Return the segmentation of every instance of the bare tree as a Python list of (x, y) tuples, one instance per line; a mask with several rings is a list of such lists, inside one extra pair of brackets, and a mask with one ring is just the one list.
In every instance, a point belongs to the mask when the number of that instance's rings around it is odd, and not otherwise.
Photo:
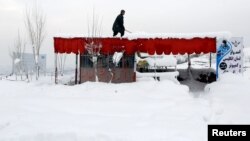
[(97, 66), (98, 56), (100, 56), (100, 51), (102, 47), (102, 44), (99, 38), (101, 37), (102, 31), (102, 20), (99, 20), (99, 15), (98, 17), (95, 13), (95, 11), (93, 8), (92, 23), (88, 20), (88, 39), (86, 44), (85, 47), (87, 51), (89, 56), (90, 56), (90, 60), (93, 62), (93, 66), (95, 71), (95, 81), (99, 82), (98, 81)]
[(41, 47), (45, 37), (45, 29), (46, 19), (43, 13), (43, 11), (36, 6), (31, 10), (26, 9), (26, 16), (25, 23), (28, 34), (29, 39), (31, 44), (34, 57), (36, 70), (36, 80), (38, 80), (39, 76), (39, 60), (38, 60), (40, 52)]
[(17, 79), (17, 75), (20, 75), (21, 77), (21, 81), (22, 79), (23, 72), (25, 72), (25, 69), (23, 65), (23, 55), (25, 51), (26, 44), (25, 43), (21, 38), (19, 33), (18, 31), (18, 36), (14, 43), (14, 44), (13, 48), (9, 50), (9, 54), (12, 59), (12, 74), (15, 74), (16, 75), (16, 79)]

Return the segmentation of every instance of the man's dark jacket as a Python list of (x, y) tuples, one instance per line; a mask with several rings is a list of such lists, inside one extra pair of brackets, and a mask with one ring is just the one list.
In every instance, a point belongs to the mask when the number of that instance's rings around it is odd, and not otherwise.
[(119, 15), (118, 15), (113, 25), (113, 28), (112, 28), (114, 32), (124, 32), (125, 30), (125, 28), (123, 24), (124, 24), (123, 19), (123, 15), (121, 14)]

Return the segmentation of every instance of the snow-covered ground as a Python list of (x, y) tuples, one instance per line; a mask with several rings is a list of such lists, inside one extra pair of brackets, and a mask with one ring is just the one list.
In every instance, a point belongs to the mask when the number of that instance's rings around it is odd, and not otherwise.
[(223, 76), (220, 80), (207, 86), (204, 94), (197, 98), (190, 95), (189, 90), (187, 86), (177, 84), (171, 81), (162, 81), (146, 80), (134, 83), (126, 84), (86, 83), (76, 86), (54, 85), (49, 78), (35, 82), (30, 83), (2, 80), (0, 83), (1, 90), (0, 95), (0, 140), (5, 141), (15, 140), (32, 141), (36, 140), (43, 141), (70, 141), (74, 140), (97, 141), (108, 140), (115, 141), (119, 140), (124, 141), (139, 141), (137, 140), (150, 141), (168, 140), (175, 141), (197, 141), (206, 140), (208, 124), (250, 124), (250, 114), (249, 91), (250, 77), (238, 76), (228, 74)]
[(61, 85), (55, 85), (52, 77), (43, 77), (38, 81), (33, 81), (29, 83), (21, 81), (10, 81), (3, 78), (0, 82), (0, 141), (167, 141), (207, 141), (207, 124), (250, 124), (250, 94), (249, 90), (250, 82), (250, 69), (247, 68), (243, 75), (224, 74), (218, 81), (205, 86), (205, 90), (198, 96), (193, 96), (186, 85), (179, 84), (169, 80), (157, 81), (148, 78), (142, 79), (138, 82), (122, 84), (113, 84), (88, 82), (83, 84), (74, 86)]

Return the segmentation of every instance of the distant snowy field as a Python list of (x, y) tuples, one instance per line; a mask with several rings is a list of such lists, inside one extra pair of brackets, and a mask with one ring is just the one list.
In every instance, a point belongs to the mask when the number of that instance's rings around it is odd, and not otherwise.
[[(194, 97), (187, 86), (178, 84), (168, 80), (158, 82), (151, 79), (142, 79), (138, 82), (133, 83), (121, 84), (93, 83), (89, 82), (79, 85), (74, 86), (56, 85), (51, 77), (43, 77), (38, 81), (33, 81), (29, 83), (18, 81), (0, 80), (0, 141), (168, 141), (207, 141), (207, 124), (250, 124), (250, 94), (249, 90), (250, 82), (250, 68), (246, 68), (246, 72), (242, 75), (224, 74), (217, 82), (207, 85), (204, 92), (198, 97)], [(250, 63), (246, 59), (246, 64)]]

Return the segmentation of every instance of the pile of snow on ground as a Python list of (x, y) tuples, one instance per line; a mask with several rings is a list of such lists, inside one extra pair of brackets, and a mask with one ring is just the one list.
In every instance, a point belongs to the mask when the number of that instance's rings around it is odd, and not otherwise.
[(118, 141), (136, 141), (140, 140), (147, 141), (161, 141), (165, 140), (178, 141), (182, 140), (189, 141), (199, 141), (207, 139), (207, 125), (219, 123), (232, 124), (250, 124), (249, 103), (250, 96), (248, 90), (250, 79), (242, 76), (228, 75), (224, 76), (218, 82), (208, 85), (206, 89), (206, 94), (202, 95), (198, 98), (194, 98), (189, 92), (187, 86), (180, 85), (170, 81), (162, 81), (160, 82), (149, 79), (134, 83), (122, 84), (93, 83), (89, 82), (76, 86), (54, 85), (50, 77), (36, 82), (29, 83), (13, 81), (1, 80), (0, 85), (1, 90), (0, 95), (0, 141), (17, 141), (21, 140), (30, 141), (73, 141), (95, 141), (99, 140)]

